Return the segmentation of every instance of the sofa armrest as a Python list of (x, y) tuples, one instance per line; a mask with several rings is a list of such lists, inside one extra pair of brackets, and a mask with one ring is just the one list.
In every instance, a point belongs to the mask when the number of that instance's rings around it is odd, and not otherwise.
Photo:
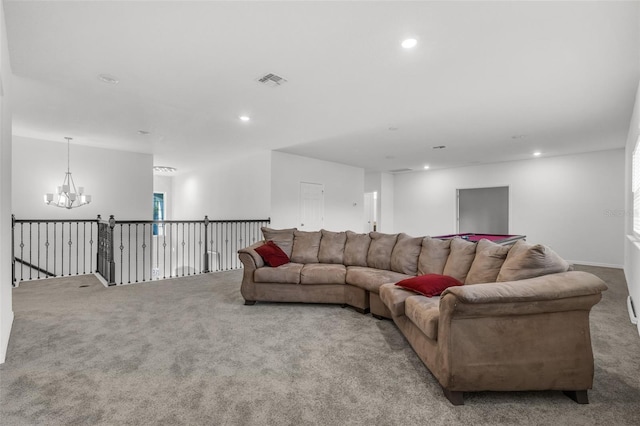
[[(265, 266), (264, 261), (260, 255), (254, 249), (261, 246), (265, 243), (261, 240), (249, 246), (239, 250), (238, 251), (240, 259), (243, 264), (245, 268), (255, 269)], [(249, 255), (247, 256), (242, 256), (242, 254)]]
[(601, 279), (587, 272), (571, 271), (512, 282), (468, 285), (448, 289), (441, 295), (437, 342), (437, 357), (428, 365), (442, 386), (449, 392), (494, 390), (499, 391), (536, 390), (558, 390), (585, 391), (592, 386), (594, 366), (591, 346), (589, 314), (592, 307), (599, 302), (607, 287)]
[(588, 310), (600, 300), (602, 291), (607, 290), (607, 286), (601, 279), (590, 273), (579, 271), (570, 271), (517, 281), (468, 285), (449, 288), (442, 293), (440, 309), (442, 315), (448, 312), (456, 316), (509, 315), (524, 315), (547, 312), (556, 312), (575, 309)]

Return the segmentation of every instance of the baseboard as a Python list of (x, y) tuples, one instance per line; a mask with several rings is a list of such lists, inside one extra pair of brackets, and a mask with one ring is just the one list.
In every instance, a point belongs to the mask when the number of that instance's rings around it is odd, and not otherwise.
[(109, 285), (107, 281), (98, 273), (93, 273), (93, 274), (105, 287), (109, 287)]
[(619, 269), (623, 269), (625, 265), (619, 264), (613, 264), (594, 262), (583, 261), (573, 260), (567, 260), (570, 264), (583, 265), (588, 266), (603, 267)]
[(638, 319), (634, 304), (632, 299), (630, 295), (627, 298), (627, 305), (629, 317), (633, 325), (638, 324)]
[(0, 346), (0, 364), (3, 364), (5, 361), (8, 348), (9, 339), (11, 332), (14, 318), (14, 314), (12, 310), (8, 317), (7, 324), (2, 323), (1, 325), (4, 330), (0, 330), (0, 339), (1, 337)]

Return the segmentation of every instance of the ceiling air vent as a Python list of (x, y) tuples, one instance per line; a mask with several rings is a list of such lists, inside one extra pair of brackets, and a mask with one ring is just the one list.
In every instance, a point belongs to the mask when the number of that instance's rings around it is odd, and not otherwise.
[(408, 168), (403, 168), (399, 169), (391, 170), (388, 172), (393, 173), (402, 173), (412, 171), (412, 169)]
[(277, 75), (273, 73), (268, 73), (257, 79), (258, 82), (266, 85), (270, 87), (276, 87), (281, 85), (287, 82), (287, 80), (282, 77)]

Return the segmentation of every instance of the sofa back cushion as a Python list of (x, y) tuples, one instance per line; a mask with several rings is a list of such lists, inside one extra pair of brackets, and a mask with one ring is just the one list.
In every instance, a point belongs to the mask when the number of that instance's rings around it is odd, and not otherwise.
[(277, 246), (281, 248), (284, 253), (290, 258), (292, 254), (293, 242), (294, 236), (294, 232), (297, 228), (284, 229), (278, 230), (266, 227), (261, 228), (265, 241), (272, 240)]
[(564, 272), (570, 270), (570, 265), (550, 248), (546, 246), (538, 244), (534, 245), (526, 243), (524, 240), (518, 240), (511, 248), (501, 269), (497, 277), (497, 282), (515, 281), (544, 275), (554, 273)]
[(321, 238), (322, 235), (320, 231), (311, 232), (295, 230), (294, 235), (293, 246), (291, 258), (292, 262), (305, 264), (310, 263), (319, 263), (318, 255), (320, 246)]
[(418, 262), (418, 275), (431, 274), (443, 274), (446, 263), (450, 253), (450, 249), (451, 239), (444, 240), (436, 239), (426, 236), (423, 240), (420, 254)]
[(399, 234), (391, 255), (391, 270), (397, 272), (409, 275), (417, 275), (418, 260), (421, 250), (423, 237), (418, 237), (414, 238), (404, 233)]
[(486, 239), (482, 239), (477, 243), (476, 254), (464, 284), (490, 283), (495, 282), (511, 247), (510, 245), (500, 245), (492, 242)]
[(321, 230), (322, 237), (320, 243), (320, 247), (318, 257), (320, 263), (335, 264), (343, 264), (345, 247), (347, 237), (346, 232), (333, 232), (325, 230)]
[(391, 270), (391, 255), (397, 240), (398, 234), (386, 234), (377, 232), (373, 232), (370, 232), (371, 242), (368, 252), (367, 259), (367, 266), (373, 268), (385, 270)]
[(443, 274), (446, 275), (451, 276), (464, 283), (469, 270), (475, 257), (476, 247), (476, 243), (463, 240), (462, 238), (456, 237), (451, 240), (450, 247), (450, 253), (444, 268)]
[(346, 231), (347, 238), (344, 253), (344, 265), (349, 266), (367, 266), (367, 255), (371, 241), (369, 234), (358, 234), (351, 231)]

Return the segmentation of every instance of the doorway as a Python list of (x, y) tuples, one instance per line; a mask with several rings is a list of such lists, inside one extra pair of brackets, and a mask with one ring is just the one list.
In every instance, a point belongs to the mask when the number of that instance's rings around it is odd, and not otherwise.
[(509, 234), (509, 186), (498, 187), (459, 189), (457, 191), (458, 210), (457, 219), (457, 233), (474, 233)]
[(324, 213), (324, 184), (301, 182), (300, 185), (300, 229), (307, 231), (315, 231), (319, 230), (323, 227)]
[(364, 213), (365, 217), (364, 232), (368, 233), (369, 232), (377, 230), (377, 192), (369, 192), (364, 194)]

